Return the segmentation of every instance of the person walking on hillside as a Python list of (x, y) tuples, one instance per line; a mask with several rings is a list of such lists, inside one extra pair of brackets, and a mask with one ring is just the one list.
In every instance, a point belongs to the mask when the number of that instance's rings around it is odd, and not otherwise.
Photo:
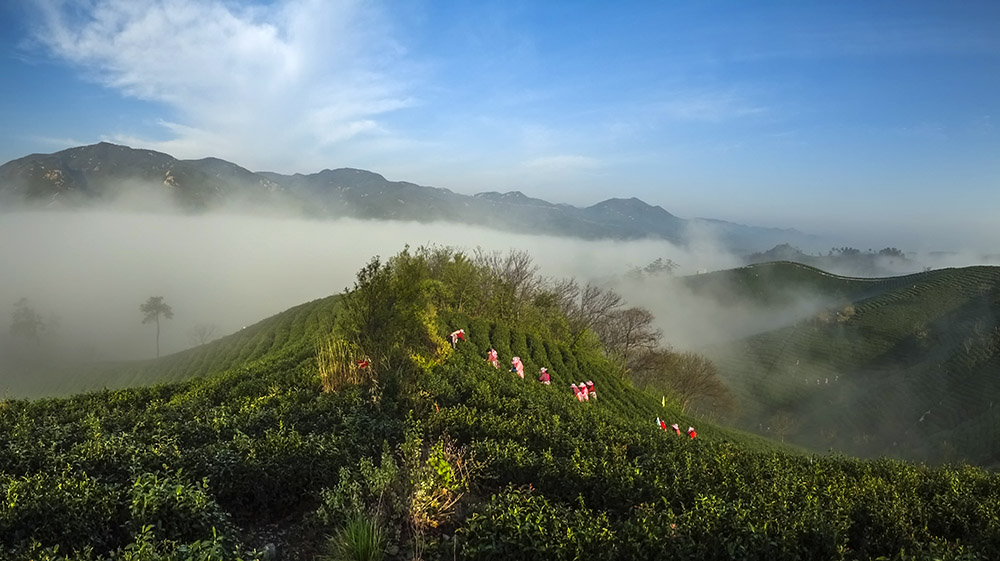
[(491, 348), (488, 353), (488, 355), (486, 360), (497, 369), (499, 369), (499, 363), (498, 354), (495, 348)]
[(540, 375), (538, 381), (546, 385), (550, 385), (550, 375), (546, 367), (542, 367), (540, 370)]
[(524, 377), (524, 366), (520, 358), (516, 356), (512, 358), (511, 372), (517, 373), (522, 380)]
[(448, 336), (454, 349), (457, 345), (457, 342), (460, 340), (465, 341), (465, 329), (460, 329), (453, 332)]

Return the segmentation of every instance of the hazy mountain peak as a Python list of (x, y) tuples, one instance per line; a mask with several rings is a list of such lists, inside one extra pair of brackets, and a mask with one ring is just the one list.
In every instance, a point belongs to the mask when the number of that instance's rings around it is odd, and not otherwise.
[(636, 197), (628, 198), (612, 198), (595, 204), (587, 208), (598, 210), (610, 210), (628, 213), (645, 212), (661, 213), (671, 217), (675, 216), (659, 206), (651, 205)]

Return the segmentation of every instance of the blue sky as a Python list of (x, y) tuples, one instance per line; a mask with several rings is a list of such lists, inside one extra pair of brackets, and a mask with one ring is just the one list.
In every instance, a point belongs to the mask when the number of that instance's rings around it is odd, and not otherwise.
[(878, 245), (953, 247), (975, 238), (1000, 235), (1000, 2), (721, 2), (703, 1), (597, 2), (439, 1), (384, 2), (299, 0), (270, 2), (81, 0), (0, 3), (0, 161), (104, 140), (160, 150), (182, 158), (221, 157), (253, 170), (312, 172), (335, 167), (367, 168), (389, 177), (466, 192), (515, 190), (558, 202), (586, 205), (611, 197), (637, 196), (683, 217), (701, 216), (822, 233), (846, 233)]

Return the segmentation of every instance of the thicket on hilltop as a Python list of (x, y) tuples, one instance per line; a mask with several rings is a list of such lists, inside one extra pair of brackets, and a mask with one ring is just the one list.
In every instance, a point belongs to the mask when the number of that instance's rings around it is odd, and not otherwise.
[[(561, 356), (543, 345), (543, 340), (601, 353), (616, 366), (621, 378), (668, 395), (685, 409), (697, 402), (702, 410), (729, 408), (733, 403), (709, 358), (692, 353), (676, 353), (661, 345), (662, 333), (655, 327), (653, 314), (642, 307), (627, 307), (622, 296), (611, 289), (573, 279), (554, 279), (541, 276), (529, 253), (522, 251), (501, 252), (478, 249), (469, 254), (451, 247), (430, 246), (411, 251), (407, 248), (385, 262), (375, 256), (358, 274), (353, 288), (344, 295), (344, 309), (331, 340), (322, 342), (318, 362), (324, 386), (328, 390), (385, 378), (381, 383), (395, 393), (409, 385), (420, 370), (439, 363), (453, 351), (443, 336), (441, 314), (458, 313), (490, 322), (503, 330), (512, 325), (526, 334), (525, 340), (509, 340), (509, 352), (532, 358), (542, 366), (561, 368)], [(490, 334), (470, 329), (470, 338), (488, 340)], [(367, 376), (356, 366), (359, 360), (371, 361)]]
[(723, 413), (731, 412), (735, 407), (735, 401), (730, 392), (721, 379), (716, 365), (709, 359), (703, 355), (691, 352), (678, 352), (667, 349), (656, 349), (642, 353), (636, 360), (631, 372), (632, 379), (636, 386), (671, 396), (671, 401), (683, 412), (693, 409)]

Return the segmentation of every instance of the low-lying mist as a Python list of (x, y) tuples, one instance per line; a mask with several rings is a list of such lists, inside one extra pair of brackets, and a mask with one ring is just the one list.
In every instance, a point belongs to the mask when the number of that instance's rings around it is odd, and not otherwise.
[[(161, 296), (174, 312), (174, 319), (161, 319), (160, 355), (166, 355), (235, 331), (295, 305), (340, 292), (352, 285), (356, 273), (373, 255), (391, 256), (406, 246), (447, 245), (469, 250), (525, 250), (533, 257), (543, 276), (572, 277), (613, 287), (624, 295), (629, 304), (648, 307), (656, 316), (666, 344), (682, 349), (697, 348), (788, 324), (831, 304), (827, 298), (812, 294), (790, 294), (777, 306), (725, 304), (694, 294), (668, 275), (626, 276), (627, 271), (661, 258), (677, 263), (676, 276), (741, 266), (744, 258), (724, 251), (707, 236), (684, 249), (662, 240), (619, 241), (586, 241), (559, 237), (504, 233), (472, 226), (341, 219), (328, 221), (231, 213), (192, 216), (131, 211), (73, 211), (0, 213), (0, 375), (18, 349), (31, 348), (77, 360), (123, 360), (153, 358), (156, 352), (156, 325), (143, 324), (139, 306), (151, 296)], [(24, 297), (47, 325), (37, 342), (9, 334), (15, 304)]]
[(77, 212), (28, 212), (0, 214), (0, 308), (3, 320), (0, 329), (8, 344), (34, 344), (9, 337), (8, 327), (15, 302), (24, 297), (43, 319), (57, 318), (58, 327), (42, 332), (40, 345), (81, 352), (88, 357), (106, 360), (150, 358), (155, 355), (155, 325), (143, 325), (139, 306), (151, 296), (162, 296), (174, 313), (173, 320), (161, 319), (161, 356), (192, 346), (197, 325), (215, 325), (215, 337), (227, 334), (302, 302), (338, 293), (353, 283), (355, 273), (374, 255), (391, 256), (405, 247), (432, 244), (505, 251), (512, 249), (527, 250), (545, 276), (573, 276), (583, 281), (619, 275), (662, 256), (681, 264), (678, 274), (738, 265), (738, 259), (705, 243), (686, 251), (663, 241), (591, 242), (555, 237), (509, 234), (467, 226), (350, 220), (321, 221), (227, 214), (191, 216), (112, 211), (81, 211)]

